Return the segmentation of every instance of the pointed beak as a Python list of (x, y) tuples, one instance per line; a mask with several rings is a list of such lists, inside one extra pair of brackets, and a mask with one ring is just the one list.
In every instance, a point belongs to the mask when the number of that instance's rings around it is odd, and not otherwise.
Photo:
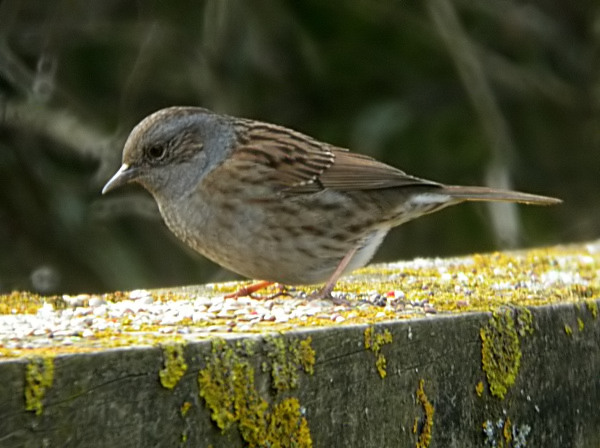
[(139, 174), (139, 170), (135, 167), (131, 167), (127, 164), (123, 164), (120, 168), (106, 184), (102, 190), (102, 194), (106, 194), (108, 192), (126, 184), (127, 183), (137, 178)]

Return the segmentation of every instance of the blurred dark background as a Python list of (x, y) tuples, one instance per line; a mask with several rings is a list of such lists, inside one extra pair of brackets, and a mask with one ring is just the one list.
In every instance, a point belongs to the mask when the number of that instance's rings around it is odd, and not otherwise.
[(440, 256), (596, 239), (600, 234), (599, 171), (600, 147), (600, 6), (597, 1), (429, 0), (409, 2), (395, 0), (321, 1), (114, 1), (1, 1), (0, 12), (0, 291), (27, 289), (44, 293), (89, 292), (198, 283), (236, 278), (188, 249), (167, 231), (149, 194), (135, 185), (103, 197), (99, 190), (120, 164), (122, 144), (133, 125), (156, 109), (172, 105), (200, 105), (220, 112), (282, 124), (331, 143), (371, 155), (419, 176), (448, 183), (501, 186), (563, 198), (564, 205), (548, 208), (516, 206), (489, 208), (483, 205), (464, 205), (414, 221), (392, 232), (377, 255), (376, 261), (407, 259), (417, 256)]

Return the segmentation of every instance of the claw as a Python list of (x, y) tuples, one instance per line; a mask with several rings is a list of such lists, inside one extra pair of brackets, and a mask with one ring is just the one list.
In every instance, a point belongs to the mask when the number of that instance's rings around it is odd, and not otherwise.
[(329, 288), (325, 287), (312, 293), (306, 298), (310, 301), (317, 300), (322, 300), (320, 299), (331, 301), (335, 305), (341, 305), (348, 306), (352, 303), (346, 299), (342, 297), (334, 297), (331, 292), (333, 292)]

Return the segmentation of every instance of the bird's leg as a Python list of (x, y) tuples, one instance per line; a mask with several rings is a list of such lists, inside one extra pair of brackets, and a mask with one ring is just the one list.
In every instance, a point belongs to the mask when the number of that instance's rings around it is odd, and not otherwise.
[(359, 247), (358, 244), (346, 254), (342, 259), (337, 267), (324, 286), (320, 291), (315, 294), (313, 294), (313, 298), (327, 298), (331, 299), (336, 303), (343, 304), (347, 304), (347, 301), (341, 301), (338, 299), (334, 299), (331, 294), (339, 278), (342, 274), (355, 254)]
[(275, 282), (265, 281), (260, 281), (255, 283), (241, 288), (234, 293), (226, 294), (223, 298), (233, 298), (235, 299), (246, 296), (253, 297), (252, 295), (256, 292), (269, 286)]
[[(327, 298), (333, 300), (334, 303), (339, 304), (347, 304), (347, 301), (333, 298), (331, 294), (339, 278), (346, 268), (360, 246), (357, 245), (344, 256), (322, 289), (310, 296), (310, 299)], [(224, 298), (236, 298), (248, 296), (255, 298), (252, 294), (271, 285), (275, 282), (265, 281), (260, 281), (248, 286), (240, 288), (238, 291), (225, 295)], [(282, 295), (282, 290), (280, 292), (271, 297)]]

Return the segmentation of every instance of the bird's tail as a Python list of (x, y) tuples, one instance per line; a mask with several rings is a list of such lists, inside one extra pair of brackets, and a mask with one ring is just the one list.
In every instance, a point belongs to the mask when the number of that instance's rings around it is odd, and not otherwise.
[(512, 202), (539, 205), (551, 205), (560, 203), (563, 201), (556, 198), (514, 191), (497, 189), (485, 187), (465, 186), (444, 186), (443, 193), (459, 200), (472, 201), (489, 201)]

